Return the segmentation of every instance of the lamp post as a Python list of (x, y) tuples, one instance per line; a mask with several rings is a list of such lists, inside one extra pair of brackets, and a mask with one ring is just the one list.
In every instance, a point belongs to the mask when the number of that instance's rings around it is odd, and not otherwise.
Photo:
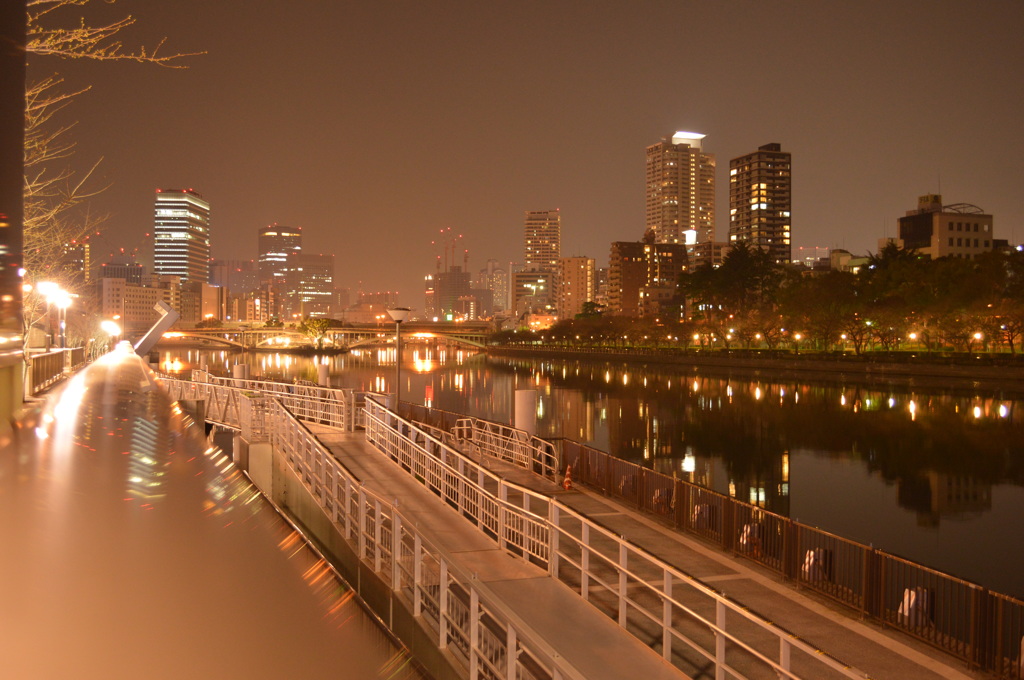
[(110, 343), (112, 346), (116, 346), (117, 340), (121, 333), (121, 328), (115, 321), (109, 320), (105, 320), (101, 322), (101, 329), (105, 331), (110, 337)]
[(72, 303), (70, 294), (64, 290), (60, 290), (55, 302), (60, 311), (59, 319), (60, 323), (60, 349), (66, 349), (66, 329), (67, 309)]
[(395, 406), (394, 408), (396, 415), (399, 408), (401, 384), (401, 362), (402, 354), (400, 325), (408, 316), (411, 310), (404, 307), (398, 307), (393, 309), (389, 309), (388, 313), (396, 324), (396, 376), (395, 399)]

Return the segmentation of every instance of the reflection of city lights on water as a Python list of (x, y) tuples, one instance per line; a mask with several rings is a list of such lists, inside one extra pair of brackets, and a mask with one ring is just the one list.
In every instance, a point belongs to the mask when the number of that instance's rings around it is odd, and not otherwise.
[(916, 414), (917, 406), (914, 400), (911, 400), (908, 405), (908, 408), (912, 421), (916, 420)]
[(696, 459), (694, 455), (690, 453), (684, 455), (682, 463), (682, 471), (688, 473), (693, 473), (696, 468)]
[(1004, 403), (1003, 405), (1000, 405), (998, 412), (1000, 417), (1005, 419), (1008, 415), (1008, 411), (1007, 407)]
[(622, 377), (622, 383), (624, 386), (628, 385), (630, 377), (628, 373), (624, 373)]
[(459, 391), (463, 391), (464, 387), (464, 375), (460, 373), (456, 373), (453, 379), (454, 387)]
[(896, 406), (896, 402), (895, 398), (891, 397), (890, 397), (888, 401), (888, 404), (889, 408), (893, 408)]
[(756, 400), (760, 401), (762, 398), (762, 392), (760, 386), (759, 386), (755, 388), (755, 392), (754, 395)]
[(845, 394), (841, 394), (840, 402), (841, 406), (845, 406), (847, 402)]
[(611, 375), (610, 371), (606, 371), (605, 374), (604, 378), (606, 383), (610, 383), (611, 381)]
[(699, 384), (697, 380), (695, 379), (692, 384), (692, 389), (695, 393), (699, 391)]
[(980, 406), (975, 406), (973, 409), (973, 415), (975, 419), (978, 419), (982, 417), (982, 410)]

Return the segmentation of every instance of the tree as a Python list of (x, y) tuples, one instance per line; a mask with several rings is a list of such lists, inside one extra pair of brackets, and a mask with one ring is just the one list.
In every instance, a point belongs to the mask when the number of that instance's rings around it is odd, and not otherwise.
[[(64, 265), (68, 248), (83, 243), (103, 219), (82, 210), (84, 202), (106, 187), (92, 187), (91, 179), (101, 160), (97, 160), (83, 173), (76, 173), (65, 164), (74, 152), (74, 142), (68, 139), (74, 124), (58, 123), (58, 116), (76, 97), (88, 91), (89, 87), (67, 90), (59, 75), (50, 75), (29, 83), (26, 93), (24, 218), (24, 264), (27, 282), (54, 281), (66, 289), (79, 293), (82, 281)], [(126, 48), (120, 39), (121, 34), (136, 22), (131, 16), (100, 26), (89, 26), (83, 18), (68, 26), (67, 10), (88, 6), (92, 0), (27, 0), (27, 51), (30, 56), (101, 61), (129, 61), (182, 69), (181, 59), (192, 54), (160, 53), (165, 41), (161, 40), (154, 48)], [(45, 299), (33, 288), (23, 299), (24, 323), (30, 329), (45, 313)]]
[(323, 349), (324, 340), (327, 332), (331, 326), (331, 320), (323, 317), (305, 317), (295, 328), (308, 337), (314, 344), (317, 350)]

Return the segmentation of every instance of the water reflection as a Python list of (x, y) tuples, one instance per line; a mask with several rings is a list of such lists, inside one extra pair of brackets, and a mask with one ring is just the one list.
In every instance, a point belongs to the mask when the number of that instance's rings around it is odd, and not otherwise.
[[(641, 367), (605, 362), (506, 359), (413, 344), (403, 356), (402, 393), (409, 401), (507, 423), (512, 421), (515, 389), (537, 390), (537, 420), (540, 436), (571, 438), (666, 474), (682, 478), (765, 508), (1019, 595), (1024, 595), (1024, 548), (1002, 546), (1000, 536), (1024, 532), (1024, 432), (1017, 416), (1022, 406), (1021, 395), (964, 391), (742, 377), (674, 366)], [(393, 348), (327, 357), (333, 385), (390, 392), (395, 378)], [(233, 361), (249, 361), (254, 373), (289, 381), (294, 377), (317, 378), (314, 360), (260, 355), (218, 356), (220, 373), (229, 373)], [(966, 541), (975, 547), (954, 560), (935, 545), (942, 542), (958, 553)], [(179, 357), (186, 365), (200, 361), (198, 353)], [(992, 575), (982, 563), (1003, 565)]]

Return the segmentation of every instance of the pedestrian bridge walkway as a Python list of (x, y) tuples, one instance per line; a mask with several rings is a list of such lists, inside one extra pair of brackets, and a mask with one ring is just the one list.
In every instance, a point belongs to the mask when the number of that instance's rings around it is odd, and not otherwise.
[[(414, 640), (429, 640), (461, 677), (550, 678), (969, 678), (961, 668), (833, 611), (691, 539), (592, 493), (562, 490), (551, 477), (536, 475), (529, 468), (547, 469), (542, 465), (516, 465), (487, 454), (486, 446), (459, 447), (457, 437), (399, 418), (377, 398), (367, 398), (361, 415), (325, 412), (300, 423), (279, 399), (228, 394), (230, 387), (185, 383), (170, 386), (178, 399), (205, 398), (216, 406), (210, 420), (241, 428), (249, 442), (245, 460), (253, 480), (337, 555), (353, 554), (358, 589), (363, 574), (379, 579), (387, 588), (366, 592), (364, 599), (379, 599), (378, 612), (394, 629), (415, 625), (427, 633), (403, 636), (418, 659), (429, 651)], [(331, 531), (351, 547), (331, 546)], [(352, 431), (345, 423), (361, 423), (366, 433)]]

